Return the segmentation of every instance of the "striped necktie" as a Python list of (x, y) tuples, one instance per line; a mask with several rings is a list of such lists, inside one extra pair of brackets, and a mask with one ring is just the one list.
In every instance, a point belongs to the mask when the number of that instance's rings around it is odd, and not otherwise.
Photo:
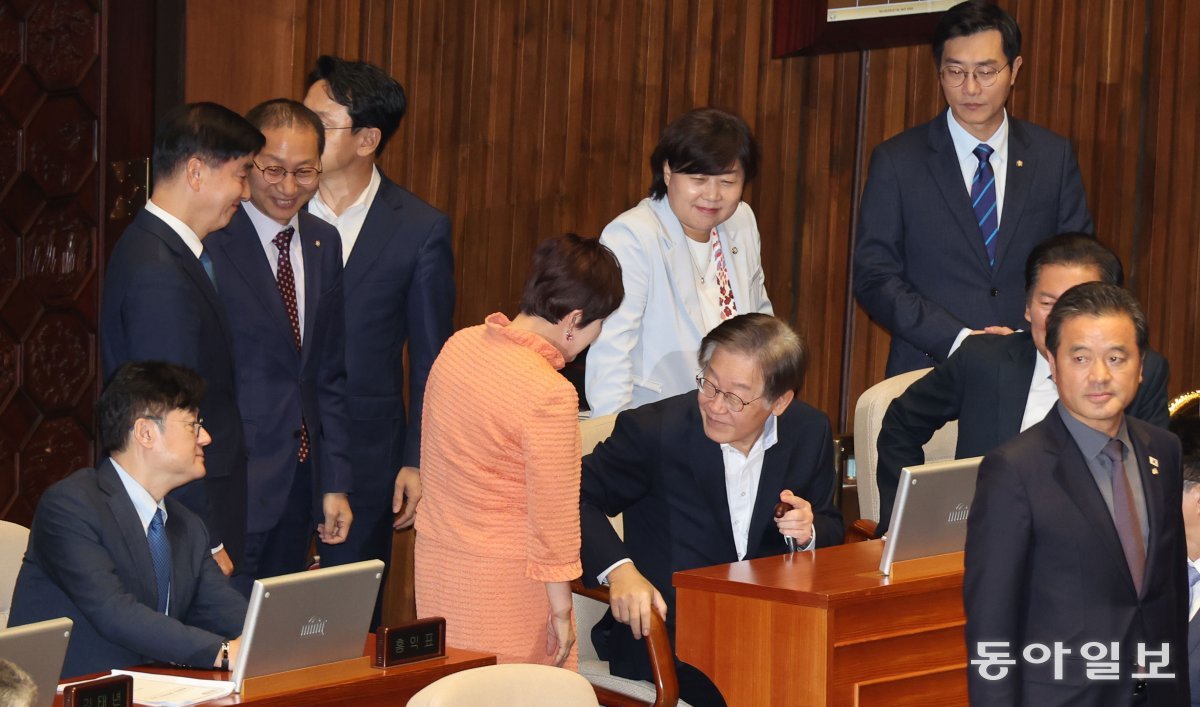
[(995, 150), (986, 144), (979, 144), (972, 152), (980, 160), (972, 182), (971, 193), (972, 206), (986, 249), (990, 266), (995, 266), (998, 227), (997, 202), (995, 184), (995, 175), (989, 159)]

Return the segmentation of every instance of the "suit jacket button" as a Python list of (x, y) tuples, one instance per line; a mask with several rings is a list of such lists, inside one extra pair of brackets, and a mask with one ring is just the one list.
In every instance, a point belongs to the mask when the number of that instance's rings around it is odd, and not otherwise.
[(997, 297), (999, 294), (999, 290), (996, 288), (991, 288), (990, 291), (990, 295), (993, 297)]

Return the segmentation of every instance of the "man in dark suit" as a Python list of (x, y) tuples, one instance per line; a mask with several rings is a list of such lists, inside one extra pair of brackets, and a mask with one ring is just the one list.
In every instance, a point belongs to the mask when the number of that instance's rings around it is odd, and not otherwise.
[(892, 334), (886, 373), (890, 376), (943, 362), (970, 333), (1006, 333), (1020, 326), (1022, 307), (1021, 272), (1029, 252), (1039, 241), (1060, 232), (1091, 232), (1092, 227), (1075, 154), (1067, 140), (1037, 126), (1007, 117), (1004, 104), (1022, 66), (1020, 29), (1008, 13), (982, 0), (973, 0), (953, 7), (942, 16), (933, 39), (933, 52), (949, 111), (879, 145), (873, 153), (863, 194), (854, 258), (853, 289), (862, 308)]
[(239, 406), (244, 424), (248, 451), (247, 551), (243, 567), (235, 575), (235, 586), (248, 594), (254, 579), (304, 570), (315, 525), (320, 541), (331, 545), (345, 542), (353, 518), (347, 496), (351, 486), (348, 419), (346, 414), (341, 244), (336, 229), (301, 209), (317, 187), (324, 131), (318, 117), (298, 102), (277, 98), (254, 107), (246, 116), (265, 135), (266, 143), (254, 162), (250, 180), (250, 200), (242, 205), (227, 227), (209, 239), (220, 294), (230, 319), (239, 384)]
[[(314, 110), (327, 127), (320, 189), (309, 204), (309, 210), (339, 228), (345, 273), (347, 395), (352, 427), (351, 458), (354, 480), (351, 502), (355, 512), (356, 531), (343, 546), (323, 549), (322, 562), (329, 565), (375, 558), (390, 562), (394, 528), (410, 528), (421, 491), (419, 471), (422, 400), (430, 367), (452, 330), (455, 292), (449, 218), (384, 176), (374, 162), (397, 128), (407, 106), (403, 87), (375, 65), (322, 55), (309, 77), (305, 105)], [(408, 410), (406, 415), (404, 350), (408, 347)], [(411, 573), (411, 553), (406, 560)]]
[(1192, 707), (1200, 705), (1200, 620), (1196, 617), (1200, 606), (1200, 451), (1197, 447), (1200, 441), (1196, 434), (1199, 426), (1191, 425), (1187, 428), (1188, 436), (1179, 431), (1183, 448), (1183, 492), (1182, 507), (1187, 549), (1187, 570), (1189, 590), (1189, 601), (1187, 640), (1190, 691)]
[[(793, 397), (801, 384), (806, 354), (802, 341), (785, 323), (765, 313), (736, 316), (715, 327), (700, 343), (698, 390), (620, 413), (611, 436), (583, 460), (581, 499), (582, 558), (585, 582), (611, 585), (611, 611), (592, 633), (598, 653), (609, 660), (612, 674), (637, 679), (651, 679), (645, 646), (637, 641), (648, 632), (649, 611), (657, 611), (675, 636), (673, 572), (788, 552), (787, 537), (801, 550), (836, 544), (842, 539), (842, 518), (832, 503), (835, 480), (831, 429), (827, 417)], [(679, 663), (681, 699), (693, 704), (722, 704), (721, 696), (705, 675), (690, 665)], [(616, 534), (606, 517), (623, 513), (624, 541)], [(773, 508), (781, 501), (793, 507), (781, 519), (773, 519)]]
[(198, 103), (181, 106), (168, 115), (154, 140), (152, 197), (116, 244), (105, 276), (99, 329), (104, 375), (108, 377), (125, 362), (140, 360), (165, 360), (192, 368), (204, 378), (208, 389), (200, 411), (215, 440), (208, 448), (206, 478), (176, 490), (172, 495), (204, 519), (218, 564), (227, 575), (241, 562), (245, 531), (246, 466), (242, 422), (239, 416), (229, 326), (211, 276), (211, 260), (202, 243), (209, 234), (225, 226), (248, 193), (248, 173), (253, 155), (263, 146), (263, 136), (240, 116), (217, 104)]
[(975, 496), (968, 519), (964, 586), (971, 705), (1025, 705), (1106, 704), (1186, 705), (1187, 577), (1179, 441), (1173, 434), (1124, 414), (1138, 387), (1147, 340), (1145, 318), (1132, 294), (1114, 285), (1092, 281), (1066, 291), (1048, 318), (1046, 340), (1060, 399), (1043, 421), (987, 454), (980, 467)]
[(237, 648), (247, 607), (245, 599), (232, 588), (212, 558), (209, 538), (202, 519), (167, 493), (205, 475), (205, 453), (212, 439), (198, 417), (206, 386), (197, 373), (170, 363), (128, 363), (116, 371), (97, 404), (101, 443), (109, 456), (96, 468), (81, 469), (48, 489), (38, 503), (24, 560), (15, 586), (10, 623), (15, 626), (61, 617), (73, 619), (74, 626), (61, 677), (75, 676), (156, 661), (206, 668), (219, 667)]
[[(1086, 234), (1060, 234), (1034, 247), (1025, 266), (1026, 318), (1030, 330), (1005, 336), (984, 335), (969, 338), (950, 358), (913, 384), (889, 405), (877, 442), (878, 460), (876, 477), (880, 492), (881, 512), (879, 534), (887, 529), (900, 475), (903, 467), (925, 463), (922, 446), (946, 423), (958, 419), (956, 458), (979, 457), (1043, 419), (1059, 396), (1049, 373), (1050, 356), (1045, 347), (1045, 321), (1056, 300), (1068, 289), (1084, 282), (1099, 281), (1122, 285), (1123, 272), (1116, 254)], [(1143, 359), (1143, 379), (1126, 414), (1165, 428), (1168, 421), (1167, 398), (1168, 363), (1159, 353), (1148, 349)]]

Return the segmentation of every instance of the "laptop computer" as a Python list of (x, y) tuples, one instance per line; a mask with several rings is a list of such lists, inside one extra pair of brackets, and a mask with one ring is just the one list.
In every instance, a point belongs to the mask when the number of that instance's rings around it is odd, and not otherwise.
[(935, 462), (903, 469), (880, 564), (880, 572), (889, 576), (893, 562), (961, 551), (965, 544), (967, 519), (974, 494), (978, 468), (983, 457)]
[(36, 704), (40, 707), (50, 707), (54, 703), (57, 687), (74, 621), (68, 618), (59, 618), (16, 627), (0, 629), (0, 659), (8, 660), (28, 674), (38, 688)]
[(232, 674), (235, 690), (240, 692), (243, 679), (354, 658), (362, 655), (385, 564), (378, 559), (286, 575), (255, 581)]

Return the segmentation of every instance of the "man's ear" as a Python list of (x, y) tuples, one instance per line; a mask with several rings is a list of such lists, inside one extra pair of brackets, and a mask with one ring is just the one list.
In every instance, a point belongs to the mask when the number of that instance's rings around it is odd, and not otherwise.
[(357, 133), (358, 141), (356, 152), (359, 156), (374, 156), (382, 138), (381, 131), (377, 128), (371, 127), (362, 129)]
[(194, 192), (199, 192), (207, 174), (208, 167), (203, 160), (198, 157), (193, 156), (188, 159), (185, 166), (185, 179), (190, 189)]
[(154, 421), (147, 418), (138, 418), (135, 422), (130, 435), (130, 439), (132, 443), (144, 449), (149, 449), (153, 447), (157, 438), (160, 433), (158, 426)]
[(782, 415), (794, 399), (795, 395), (795, 391), (788, 390), (774, 401), (771, 406), (771, 412), (777, 416)]

